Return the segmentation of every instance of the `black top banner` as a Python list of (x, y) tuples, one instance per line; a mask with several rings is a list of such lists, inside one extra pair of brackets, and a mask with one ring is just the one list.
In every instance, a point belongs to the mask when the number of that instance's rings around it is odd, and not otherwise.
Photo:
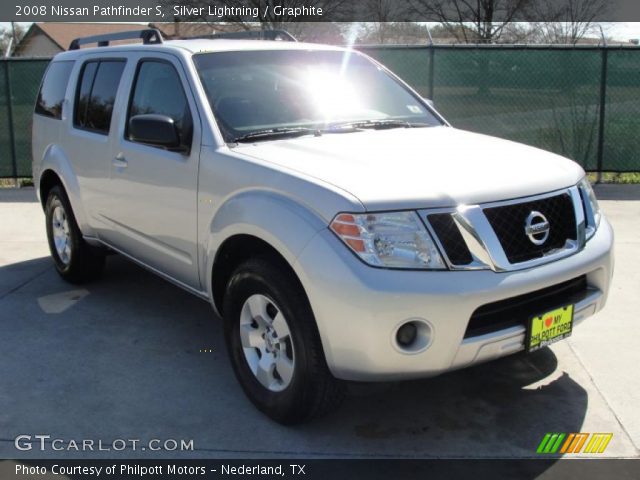
[(640, 21), (640, 5), (637, 0), (484, 0), (480, 2), (464, 0), (87, 0), (38, 0), (31, 2), (4, 0), (0, 5), (0, 21), (37, 22), (50, 21), (65, 22), (112, 22), (121, 21), (144, 22), (253, 22), (265, 24), (278, 24), (290, 22), (479, 22), (590, 22)]

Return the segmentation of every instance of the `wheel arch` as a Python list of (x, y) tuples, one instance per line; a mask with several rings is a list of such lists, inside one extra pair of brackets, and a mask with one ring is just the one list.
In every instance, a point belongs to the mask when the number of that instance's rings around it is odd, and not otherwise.
[(232, 271), (240, 262), (257, 255), (266, 255), (283, 265), (295, 276), (297, 282), (303, 285), (295, 271), (295, 265), (297, 257), (308, 243), (326, 224), (319, 214), (290, 196), (279, 192), (259, 189), (261, 190), (245, 190), (227, 198), (212, 215), (208, 229), (202, 233), (209, 237), (204, 240), (205, 254), (202, 259), (202, 272), (208, 272), (208, 277), (202, 279), (206, 286), (214, 307), (218, 313), (222, 313), (222, 297)]
[(50, 192), (53, 187), (57, 185), (61, 186), (66, 191), (66, 189), (62, 180), (58, 174), (52, 169), (47, 169), (41, 174), (38, 189), (39, 190), (40, 202), (43, 208), (46, 206), (47, 199)]
[(46, 204), (48, 193), (53, 186), (57, 184), (61, 185), (64, 190), (69, 200), (75, 218), (81, 232), (85, 235), (92, 236), (93, 231), (89, 225), (85, 209), (82, 201), (80, 185), (77, 176), (69, 159), (60, 146), (56, 145), (50, 145), (45, 151), (39, 171), (37, 187), (40, 200), (43, 208)]
[(227, 238), (221, 245), (216, 253), (211, 272), (211, 298), (215, 308), (219, 314), (223, 315), (223, 301), (225, 291), (231, 276), (237, 267), (245, 261), (257, 257), (265, 257), (274, 262), (290, 275), (292, 279), (304, 294), (307, 302), (309, 301), (304, 287), (294, 268), (281, 252), (268, 242), (254, 235), (248, 234), (236, 234)]

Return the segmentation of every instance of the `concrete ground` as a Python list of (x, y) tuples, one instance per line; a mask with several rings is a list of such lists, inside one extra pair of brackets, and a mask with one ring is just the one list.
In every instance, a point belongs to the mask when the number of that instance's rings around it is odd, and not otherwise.
[[(351, 386), (343, 408), (322, 420), (292, 429), (280, 426), (263, 417), (244, 396), (233, 375), (223, 344), (221, 324), (207, 304), (117, 256), (109, 257), (104, 279), (84, 287), (70, 286), (59, 279), (48, 256), (42, 212), (32, 189), (0, 190), (0, 364), (0, 458), (65, 458), (94, 457), (143, 458), (322, 457), (536, 457), (535, 449), (546, 432), (613, 432), (613, 438), (603, 456), (640, 458), (640, 423), (636, 405), (640, 396), (638, 320), (640, 309), (640, 186), (604, 186), (598, 189), (603, 208), (616, 229), (616, 270), (608, 308), (579, 327), (570, 339), (530, 356), (519, 355), (436, 378), (410, 382)], [(14, 446), (14, 437), (25, 434), (72, 440), (93, 439), (109, 446), (114, 439), (158, 439), (193, 440), (194, 452), (156, 452), (128, 449), (123, 452), (88, 452), (39, 450), (19, 451)]]

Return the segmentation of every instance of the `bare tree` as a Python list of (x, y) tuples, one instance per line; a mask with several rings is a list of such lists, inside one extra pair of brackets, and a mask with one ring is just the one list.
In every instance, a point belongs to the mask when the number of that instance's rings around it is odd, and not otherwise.
[(499, 40), (499, 43), (514, 44), (537, 43), (533, 41), (536, 37), (536, 32), (529, 22), (512, 22), (505, 26)]
[(427, 26), (421, 23), (415, 22), (388, 22), (384, 23), (376, 22), (368, 22), (362, 24), (361, 32), (358, 39), (358, 43), (365, 44), (416, 44), (421, 43), (423, 44), (428, 42), (429, 35)]
[(365, 38), (367, 43), (374, 43), (383, 44), (388, 43), (388, 37), (398, 30), (398, 25), (403, 22), (393, 22), (394, 19), (402, 18), (408, 11), (409, 5), (406, 1), (390, 0), (362, 0), (358, 5), (358, 14), (369, 21), (362, 24)]
[(4, 56), (6, 53), (11, 54), (11, 52), (7, 52), (8, 47), (11, 43), (11, 51), (14, 51), (18, 43), (22, 38), (26, 32), (22, 26), (18, 24), (14, 24), (13, 29), (9, 28), (0, 28), (0, 57)]
[(342, 30), (340, 24), (333, 22), (291, 22), (293, 23), (282, 24), (281, 27), (294, 36), (297, 40), (305, 42), (322, 43), (327, 44), (342, 45), (346, 41)]
[(593, 32), (596, 27), (595, 21), (603, 15), (608, 9), (607, 0), (564, 0), (559, 2), (552, 0), (540, 0), (530, 6), (532, 13), (532, 17), (543, 21), (532, 24), (533, 35), (540, 43), (559, 44), (575, 44), (586, 35)]
[(496, 43), (509, 27), (516, 16), (524, 13), (533, 0), (409, 0), (417, 14), (424, 15), (440, 22), (449, 33), (460, 42), (469, 43)]

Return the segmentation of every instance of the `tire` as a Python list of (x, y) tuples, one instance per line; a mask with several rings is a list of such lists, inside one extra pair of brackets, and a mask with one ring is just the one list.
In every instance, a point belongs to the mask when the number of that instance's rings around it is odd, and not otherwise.
[[(239, 266), (232, 275), (226, 290), (223, 305), (226, 345), (235, 373), (245, 393), (259, 410), (278, 423), (289, 425), (305, 422), (337, 408), (344, 398), (344, 385), (332, 376), (327, 366), (314, 317), (304, 292), (292, 274), (275, 261), (267, 257), (248, 260)], [(273, 340), (266, 340), (271, 333)]]
[(105, 253), (100, 249), (89, 245), (83, 238), (78, 226), (66, 193), (62, 187), (58, 185), (52, 188), (48, 195), (45, 206), (46, 229), (50, 251), (58, 274), (66, 281), (75, 284), (84, 283), (95, 279), (100, 276), (104, 268), (105, 260)]

